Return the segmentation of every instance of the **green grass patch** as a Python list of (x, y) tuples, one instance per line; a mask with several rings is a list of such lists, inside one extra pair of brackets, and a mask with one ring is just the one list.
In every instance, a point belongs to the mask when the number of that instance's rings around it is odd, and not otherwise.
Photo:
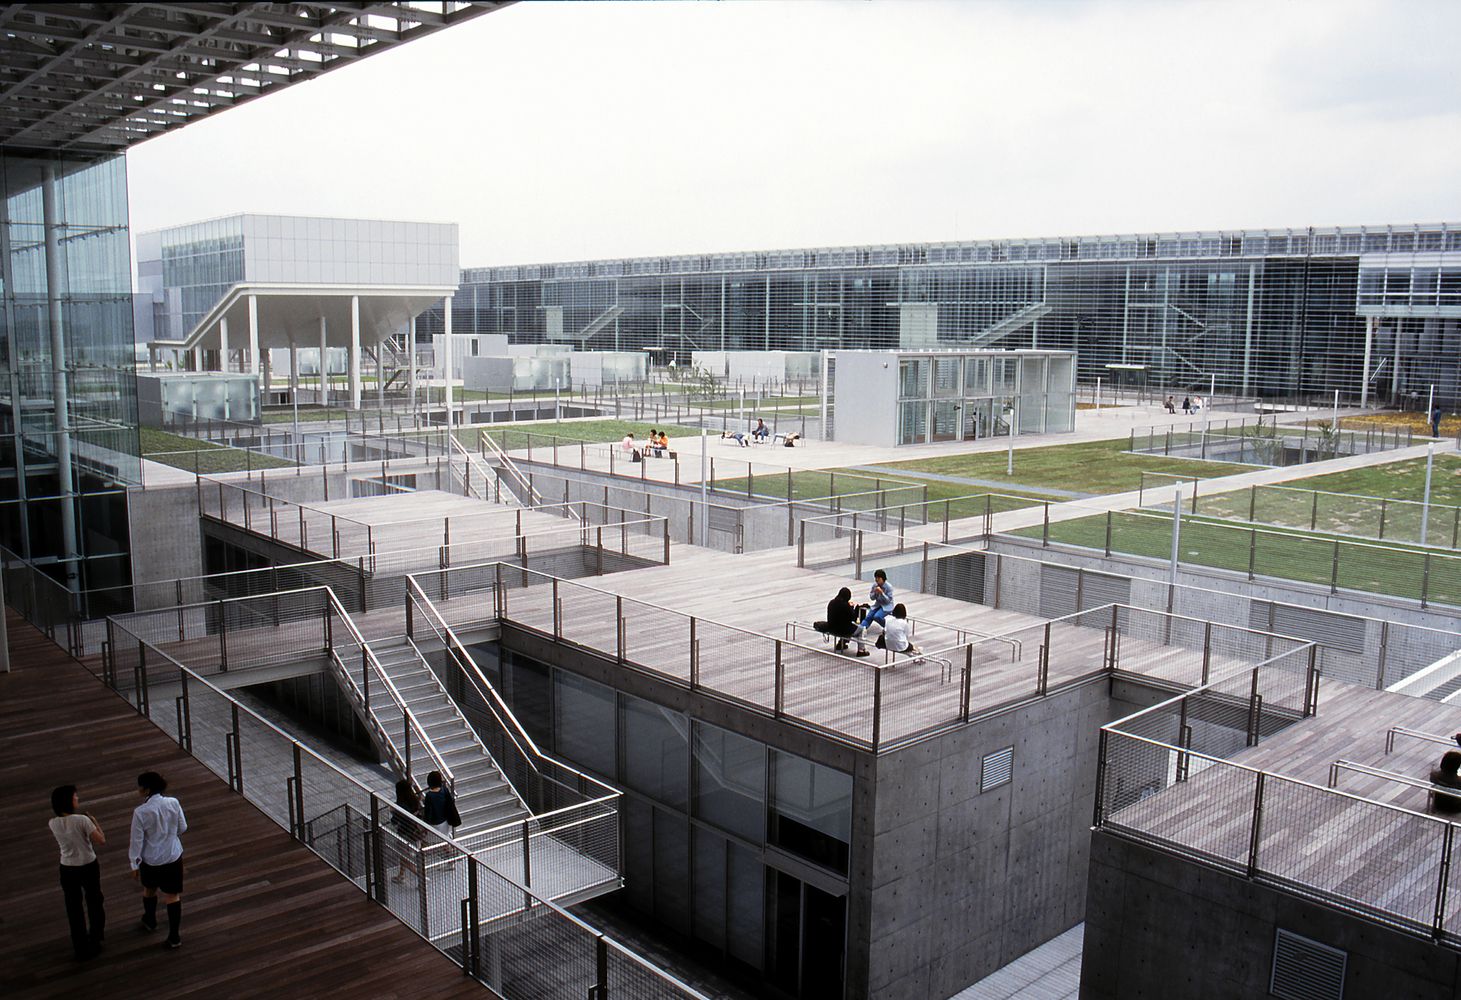
[[(1015, 450), (1013, 476), (1006, 475), (1006, 451), (975, 453), (879, 464), (892, 470), (903, 469), (984, 480), (1000, 484), (999, 492), (1017, 492), (1022, 485), (1060, 489), (1092, 494), (1108, 494), (1135, 491), (1140, 487), (1142, 473), (1164, 473), (1186, 477), (1212, 478), (1254, 470), (1255, 466), (1127, 454), (1127, 438), (1107, 441), (1087, 442)], [(965, 494), (978, 487), (958, 486)]]
[[(326, 409), (312, 406), (299, 408), (298, 419), (301, 423), (312, 421), (343, 421), (348, 418), (349, 410), (333, 408)], [(263, 415), (263, 422), (267, 424), (292, 424), (295, 418), (295, 412), (291, 410), (268, 410)]]
[(516, 424), (506, 422), (463, 427), (456, 430), (457, 438), (465, 445), (476, 447), (480, 433), (488, 433), (505, 449), (510, 451), (528, 448), (530, 439), (534, 449), (541, 445), (551, 447), (553, 435), (561, 438), (560, 447), (583, 441), (590, 443), (616, 443), (631, 432), (640, 445), (647, 440), (650, 430), (656, 428), (669, 434), (675, 447), (682, 447), (685, 437), (699, 438), (699, 429), (639, 421), (606, 419), (562, 422), (539, 422)]
[(142, 427), (140, 433), (142, 457), (156, 462), (199, 474), (209, 474), (259, 469), (293, 467), (295, 463), (288, 460), (258, 453), (219, 445), (189, 437), (177, 435), (154, 428)]
[[(1260, 529), (1256, 532), (1200, 517), (1183, 519), (1180, 538), (1180, 562), (1247, 574), (1251, 562), (1254, 576), (1293, 580), (1327, 587), (1333, 581), (1341, 589), (1420, 600), (1423, 591), (1430, 602), (1461, 605), (1461, 557), (1433, 555), (1427, 571), (1425, 551), (1413, 546), (1373, 545), (1339, 542), (1336, 576), (1336, 539), (1299, 531)], [(1171, 553), (1171, 519), (1151, 516), (1139, 517), (1117, 513), (1112, 521), (1111, 552), (1168, 560)], [(1104, 551), (1107, 525), (1104, 514), (1050, 524), (1050, 542)], [(1023, 537), (1041, 538), (1044, 526), (1034, 526), (1012, 532)]]

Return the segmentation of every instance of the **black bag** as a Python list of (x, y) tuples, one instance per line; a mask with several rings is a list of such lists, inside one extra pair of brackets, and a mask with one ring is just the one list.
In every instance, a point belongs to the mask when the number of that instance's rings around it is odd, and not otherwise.
[(635, 463), (641, 462), (642, 459), (640, 451), (636, 449), (632, 451), (632, 456), (631, 461)]
[(814, 630), (820, 633), (826, 634), (830, 634), (830, 624), (826, 621), (814, 621), (813, 626)]
[(446, 820), (451, 827), (458, 827), (462, 825), (462, 819), (456, 805), (454, 796), (449, 790), (445, 794), (445, 806)]

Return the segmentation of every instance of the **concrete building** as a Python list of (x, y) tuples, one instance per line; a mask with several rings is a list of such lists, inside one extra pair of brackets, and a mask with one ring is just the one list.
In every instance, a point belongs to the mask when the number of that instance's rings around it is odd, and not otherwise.
[(1074, 381), (1075, 359), (1069, 352), (1029, 351), (836, 351), (825, 352), (822, 384), (824, 437), (833, 440), (880, 446), (978, 440), (993, 436), (1072, 431), (1075, 417)]

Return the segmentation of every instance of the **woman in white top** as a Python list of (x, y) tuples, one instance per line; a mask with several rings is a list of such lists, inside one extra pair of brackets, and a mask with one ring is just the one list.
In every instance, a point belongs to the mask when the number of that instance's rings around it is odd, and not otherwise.
[(893, 609), (889, 616), (882, 621), (883, 634), (878, 637), (877, 645), (881, 648), (886, 648), (895, 653), (911, 654), (916, 652), (910, 640), (909, 625), (905, 606), (899, 602)]
[(94, 817), (79, 812), (79, 797), (75, 785), (63, 785), (52, 790), (51, 803), (55, 815), (48, 824), (60, 847), (60, 877), (73, 946), (78, 961), (88, 959), (97, 953), (104, 938), (105, 915), (100, 884), (99, 864), (94, 847), (105, 844), (105, 836)]

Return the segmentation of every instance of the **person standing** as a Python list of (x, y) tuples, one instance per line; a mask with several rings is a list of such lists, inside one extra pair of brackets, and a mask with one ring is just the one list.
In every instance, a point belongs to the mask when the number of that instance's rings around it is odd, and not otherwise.
[(142, 929), (149, 932), (157, 929), (157, 898), (160, 893), (166, 906), (169, 933), (164, 946), (171, 949), (180, 948), (181, 897), (183, 882), (182, 846), (179, 838), (188, 828), (179, 800), (164, 795), (168, 783), (159, 773), (149, 771), (138, 775), (138, 793), (144, 800), (134, 811), (131, 826), (129, 856), (134, 878), (142, 884), (143, 908)]
[(453, 828), (461, 826), (461, 819), (452, 792), (444, 787), (443, 777), (439, 771), (431, 771), (428, 776), (428, 789), (423, 798), (423, 818), (426, 823), (436, 828), (447, 839), (453, 837)]
[(1441, 407), (1435, 406), (1429, 415), (1431, 427), (1431, 437), (1440, 437), (1440, 427), (1442, 418)]
[(105, 917), (98, 862), (94, 848), (105, 844), (105, 836), (98, 822), (90, 815), (79, 812), (79, 795), (74, 784), (54, 788), (50, 797), (54, 816), (48, 824), (60, 848), (60, 883), (64, 897), (72, 944), (78, 961), (96, 956), (104, 939)]

